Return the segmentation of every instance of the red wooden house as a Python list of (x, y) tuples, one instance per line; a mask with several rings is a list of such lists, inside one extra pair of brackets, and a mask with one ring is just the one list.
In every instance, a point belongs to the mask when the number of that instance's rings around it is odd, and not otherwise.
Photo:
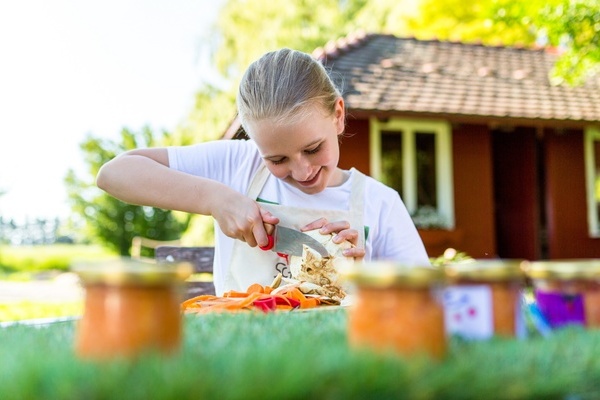
[[(547, 259), (600, 257), (600, 77), (591, 77), (584, 86), (574, 87), (550, 82), (549, 74), (558, 54), (547, 49), (528, 49), (412, 39), (379, 34), (370, 34), (344, 38), (315, 51), (314, 56), (322, 60), (342, 89), (347, 108), (347, 137), (342, 141), (340, 166), (346, 168), (353, 166), (397, 189), (411, 213), (421, 215), (424, 210), (434, 211), (434, 221), (415, 216), (430, 256), (437, 256), (450, 246), (478, 258), (500, 257), (504, 258)], [(226, 137), (240, 136), (239, 125), (233, 124)]]

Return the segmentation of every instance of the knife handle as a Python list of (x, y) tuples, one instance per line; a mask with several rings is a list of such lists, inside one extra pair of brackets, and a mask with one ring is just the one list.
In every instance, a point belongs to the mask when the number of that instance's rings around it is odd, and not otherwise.
[(274, 237), (273, 235), (275, 230), (275, 226), (271, 224), (265, 223), (264, 224), (265, 230), (267, 231), (268, 243), (266, 246), (259, 246), (261, 250), (265, 250), (266, 251), (271, 250), (274, 246)]

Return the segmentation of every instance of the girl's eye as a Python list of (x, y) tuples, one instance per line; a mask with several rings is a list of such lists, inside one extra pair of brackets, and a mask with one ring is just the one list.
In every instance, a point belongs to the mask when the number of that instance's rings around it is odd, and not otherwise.
[(280, 158), (282, 159), (274, 160), (270, 160), (272, 164), (277, 165), (282, 164), (285, 160), (285, 158)]
[(305, 153), (310, 154), (314, 154), (318, 152), (321, 148), (321, 144), (318, 145), (318, 146), (313, 149), (307, 150), (305, 150)]

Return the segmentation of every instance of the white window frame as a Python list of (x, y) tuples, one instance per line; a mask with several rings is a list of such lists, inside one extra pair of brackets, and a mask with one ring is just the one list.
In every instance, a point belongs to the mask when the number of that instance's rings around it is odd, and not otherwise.
[(417, 182), (415, 137), (417, 132), (431, 132), (435, 135), (436, 149), (436, 177), (438, 214), (446, 223), (447, 229), (453, 229), (455, 225), (453, 185), (452, 145), (451, 136), (451, 125), (446, 121), (428, 121), (408, 119), (392, 118), (384, 122), (372, 117), (370, 121), (370, 166), (371, 176), (379, 180), (381, 179), (381, 131), (398, 131), (402, 136), (403, 182), (403, 192), (401, 196), (409, 212), (413, 214), (417, 208)]
[(600, 141), (600, 127), (586, 127), (584, 134), (584, 152), (586, 176), (586, 188), (588, 212), (588, 229), (590, 237), (596, 238), (600, 238), (600, 224), (598, 221), (599, 216), (598, 213), (595, 195), (596, 189), (596, 162), (594, 154), (594, 141)]

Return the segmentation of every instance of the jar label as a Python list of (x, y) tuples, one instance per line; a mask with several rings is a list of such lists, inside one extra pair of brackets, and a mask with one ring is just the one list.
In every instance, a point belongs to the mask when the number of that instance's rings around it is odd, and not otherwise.
[(548, 324), (552, 328), (557, 328), (562, 326), (571, 324), (578, 325), (585, 325), (585, 312), (583, 298), (582, 294), (566, 294), (559, 292), (548, 292), (535, 290), (535, 298), (538, 308)]
[(493, 319), (493, 306), (491, 289), (485, 285), (462, 285), (460, 286), (452, 286), (445, 288), (443, 297), (445, 325), (447, 335), (451, 336), (455, 335), (467, 339), (474, 339), (478, 340), (491, 338), (494, 334)]

